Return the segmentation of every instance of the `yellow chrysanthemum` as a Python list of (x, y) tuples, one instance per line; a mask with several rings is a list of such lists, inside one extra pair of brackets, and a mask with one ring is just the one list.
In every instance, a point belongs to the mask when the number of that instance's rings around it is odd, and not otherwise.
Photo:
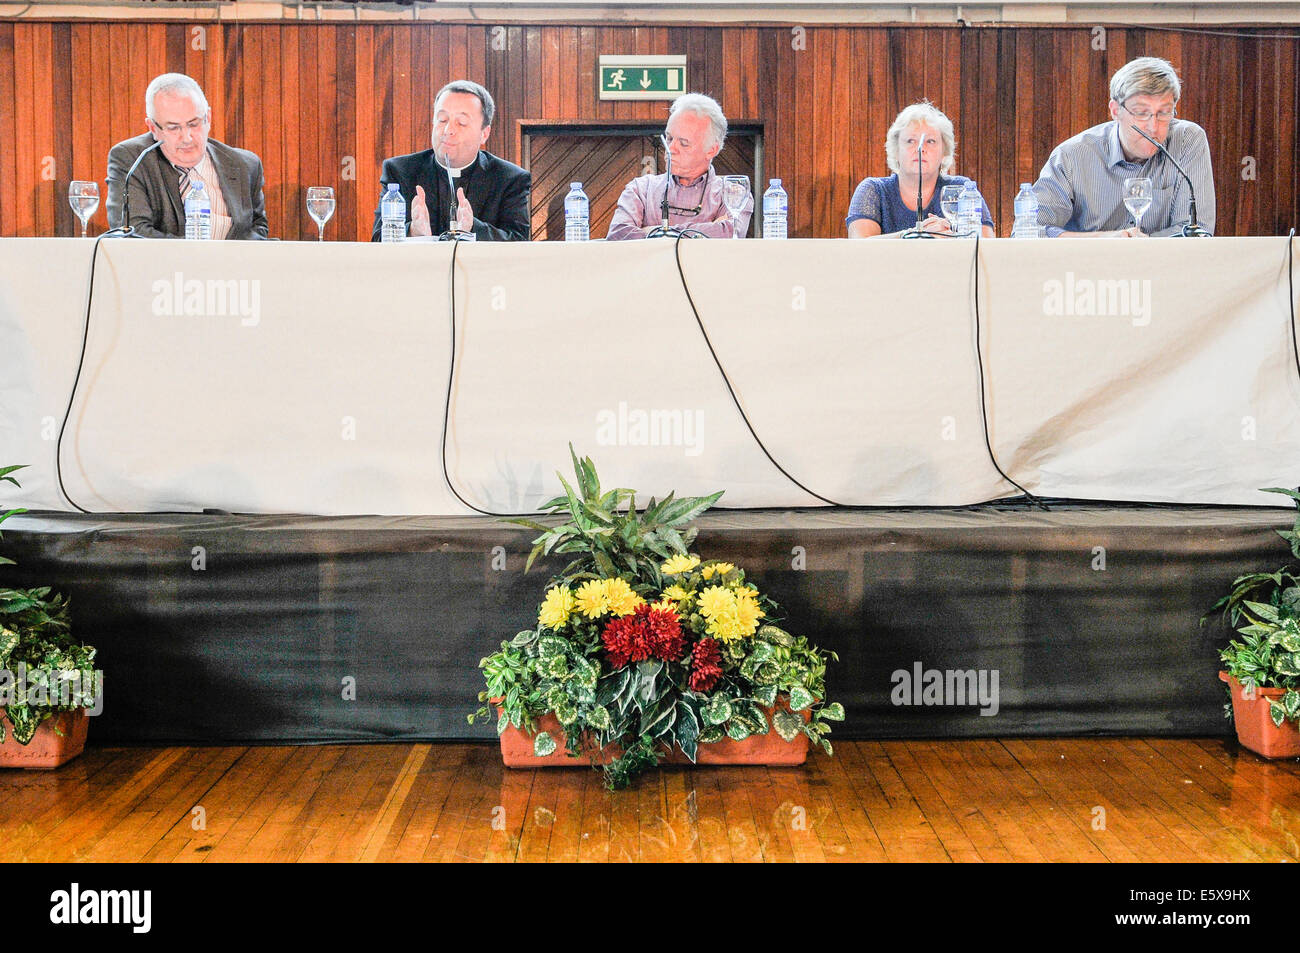
[(701, 571), (702, 578), (706, 580), (712, 579), (715, 575), (722, 576), (734, 570), (735, 566), (733, 564), (722, 562), (724, 563), (717, 563), (704, 567)]
[(676, 603), (670, 599), (664, 598), (657, 602), (651, 604), (651, 609), (677, 613), (678, 609)]
[(674, 555), (664, 562), (661, 568), (662, 574), (673, 575), (689, 571), (693, 569), (701, 563), (697, 555)]
[(676, 602), (680, 602), (688, 600), (692, 596), (690, 592), (678, 585), (673, 585), (664, 590), (662, 596), (665, 601), (670, 600)]
[(606, 600), (609, 612), (614, 616), (625, 616), (635, 612), (637, 608), (644, 604), (645, 600), (634, 592), (626, 581), (621, 578), (604, 579)]
[(576, 609), (588, 619), (598, 618), (608, 611), (607, 589), (604, 580), (589, 580), (580, 586), (576, 594)]
[(742, 636), (748, 637), (754, 634), (758, 626), (758, 622), (765, 614), (757, 602), (757, 593), (748, 587), (735, 590), (737, 609), (737, 618)]
[(538, 620), (540, 626), (557, 629), (566, 625), (574, 609), (575, 601), (572, 593), (568, 587), (560, 586), (549, 590), (539, 611)]
[(707, 621), (706, 633), (724, 642), (729, 642), (740, 638), (745, 634), (742, 630), (736, 596), (732, 590), (722, 586), (710, 586), (701, 591), (698, 598), (699, 610)]

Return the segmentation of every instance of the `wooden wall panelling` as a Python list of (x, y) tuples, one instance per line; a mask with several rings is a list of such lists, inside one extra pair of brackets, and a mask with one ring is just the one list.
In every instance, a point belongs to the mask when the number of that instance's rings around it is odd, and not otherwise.
[[(885, 173), (882, 138), (900, 107), (927, 96), (954, 119), (958, 137), (958, 171), (977, 179), (1005, 235), (1018, 182), (1033, 180), (1054, 145), (1105, 118), (1109, 75), (1133, 55), (1167, 55), (1185, 75), (1181, 114), (1207, 128), (1214, 157), (1219, 234), (1282, 234), (1300, 213), (1296, 155), (1300, 43), (1261, 28), (1236, 37), (1131, 27), (1107, 30), (1105, 50), (1095, 50), (1089, 27), (816, 27), (805, 30), (803, 50), (793, 49), (791, 27), (386, 23), (0, 22), (0, 235), (72, 234), (76, 224), (65, 199), (68, 180), (103, 176), (109, 146), (144, 131), (142, 100), (146, 82), (162, 70), (183, 70), (202, 82), (214, 112), (213, 136), (263, 155), (271, 233), (284, 238), (311, 238), (315, 229), (305, 212), (303, 190), (309, 184), (334, 184), (339, 205), (327, 233), (334, 239), (368, 239), (383, 158), (427, 148), (434, 90), (451, 77), (479, 78), (495, 93), (499, 110), (488, 149), (519, 162), (519, 120), (664, 120), (665, 102), (599, 102), (594, 83), (600, 53), (686, 53), (691, 87), (719, 97), (730, 117), (765, 123), (765, 178), (781, 177), (791, 195), (791, 235), (839, 237), (851, 193), (861, 177)], [(1245, 156), (1256, 158), (1256, 179), (1240, 177)], [(54, 179), (41, 176), (46, 155), (54, 161)], [(95, 232), (107, 226), (103, 207), (91, 222)], [(343, 178), (345, 156), (355, 163), (355, 178)]]

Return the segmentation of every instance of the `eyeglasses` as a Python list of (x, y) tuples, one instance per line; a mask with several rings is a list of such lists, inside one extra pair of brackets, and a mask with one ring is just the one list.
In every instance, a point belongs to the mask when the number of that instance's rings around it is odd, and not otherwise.
[(207, 123), (207, 118), (196, 118), (184, 124), (176, 123), (156, 124), (161, 131), (166, 135), (173, 136), (179, 135), (183, 130), (187, 130), (192, 133), (196, 133), (203, 129)]
[(1155, 113), (1145, 109), (1134, 111), (1121, 102), (1120, 107), (1129, 112), (1132, 117), (1140, 122), (1146, 122), (1154, 118), (1160, 123), (1169, 123), (1176, 115), (1176, 108), (1171, 107), (1167, 110)]

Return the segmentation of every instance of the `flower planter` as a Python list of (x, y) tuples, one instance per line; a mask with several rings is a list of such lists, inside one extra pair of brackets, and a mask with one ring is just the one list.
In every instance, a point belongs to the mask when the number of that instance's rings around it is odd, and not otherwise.
[[(6, 724), (6, 739), (0, 746), (0, 767), (36, 769), (51, 769), (56, 768), (80, 755), (84, 749), (88, 731), (88, 716), (84, 709), (68, 712), (60, 712), (40, 724), (29, 745), (21, 745), (13, 738), (12, 725)], [(64, 734), (60, 735), (55, 732), (56, 724)]]
[[(699, 744), (695, 763), (699, 765), (733, 765), (798, 766), (806, 762), (809, 746), (808, 736), (801, 734), (787, 743), (770, 727), (774, 709), (766, 709), (769, 726), (768, 734), (737, 741), (730, 738)], [(566, 735), (552, 713), (539, 718), (539, 731), (549, 732), (557, 744), (557, 750), (544, 758), (534, 755), (533, 737), (511, 725), (499, 736), (503, 760), (506, 767), (527, 769), (557, 767), (586, 767), (592, 764), (608, 764), (622, 752), (617, 746), (608, 746), (593, 759), (586, 756), (574, 758), (565, 751)], [(680, 748), (666, 753), (662, 764), (691, 764)], [(803, 715), (805, 721), (809, 720), (811, 712), (805, 711)], [(786, 703), (783, 697), (779, 702), (784, 708)]]
[(1272, 759), (1300, 757), (1300, 730), (1294, 722), (1284, 721), (1281, 727), (1275, 725), (1270, 717), (1268, 699), (1278, 698), (1284, 694), (1284, 689), (1262, 687), (1255, 689), (1253, 698), (1246, 697), (1241, 683), (1226, 672), (1220, 671), (1219, 678), (1230, 686), (1233, 710), (1233, 718), (1239, 742), (1244, 747), (1266, 758)]

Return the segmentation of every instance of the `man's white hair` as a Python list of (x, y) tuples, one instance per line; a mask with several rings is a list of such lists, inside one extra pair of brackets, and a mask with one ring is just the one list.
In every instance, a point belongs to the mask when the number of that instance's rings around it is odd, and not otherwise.
[(1125, 64), (1112, 77), (1110, 83), (1110, 98), (1121, 105), (1129, 98), (1136, 95), (1163, 96), (1171, 93), (1175, 103), (1179, 101), (1181, 89), (1177, 73), (1170, 61), (1157, 57), (1139, 57)]
[(943, 147), (943, 157), (940, 163), (940, 174), (948, 174), (955, 162), (955, 137), (953, 124), (945, 114), (927, 100), (907, 106), (899, 113), (887, 133), (885, 144), (887, 165), (891, 172), (900, 173), (899, 146), (902, 133), (910, 126), (919, 122), (927, 125), (939, 132)]
[(697, 93), (686, 93), (674, 100), (670, 109), (670, 119), (680, 113), (686, 112), (705, 118), (709, 121), (712, 135), (715, 143), (720, 150), (725, 140), (728, 129), (727, 120), (718, 102), (711, 97)]
[(201, 116), (206, 116), (209, 111), (209, 105), (199, 84), (189, 76), (179, 73), (167, 73), (158, 76), (151, 81), (147, 88), (145, 96), (146, 116), (151, 120), (156, 122), (154, 107), (155, 100), (160, 93), (191, 98)]

